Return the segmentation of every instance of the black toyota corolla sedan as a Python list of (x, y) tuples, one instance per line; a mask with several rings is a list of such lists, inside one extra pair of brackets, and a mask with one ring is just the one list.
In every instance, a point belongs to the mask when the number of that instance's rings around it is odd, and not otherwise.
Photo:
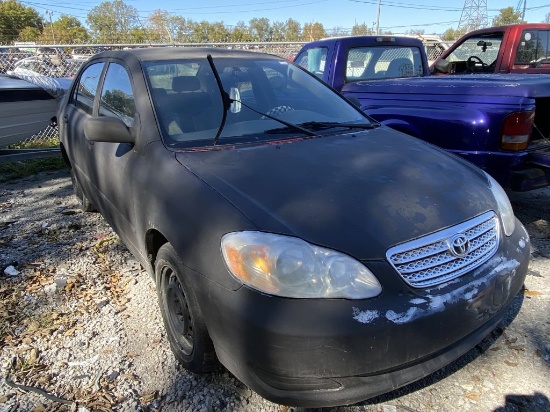
[(59, 113), (61, 149), (70, 167), (75, 192), (86, 210), (98, 209), (156, 281), (159, 303), (170, 343), (178, 360), (192, 373), (208, 372), (219, 361), (240, 380), (267, 399), (289, 405), (317, 407), (354, 403), (414, 381), (448, 364), (482, 340), (503, 319), (525, 280), (529, 256), (529, 238), (522, 224), (515, 218), (506, 194), (490, 176), (464, 161), (416, 139), (381, 126), (313, 76), (288, 61), (265, 54), (216, 49), (152, 48), (99, 53), (86, 62), (75, 78)]

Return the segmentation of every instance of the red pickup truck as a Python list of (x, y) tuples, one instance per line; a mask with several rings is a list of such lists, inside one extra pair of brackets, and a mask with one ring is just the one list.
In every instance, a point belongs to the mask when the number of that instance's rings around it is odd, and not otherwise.
[(491, 73), (517, 73), (550, 74), (550, 24), (538, 23), (493, 27), (469, 32), (462, 37), (447, 50), (432, 64), (431, 69), (432, 74)]

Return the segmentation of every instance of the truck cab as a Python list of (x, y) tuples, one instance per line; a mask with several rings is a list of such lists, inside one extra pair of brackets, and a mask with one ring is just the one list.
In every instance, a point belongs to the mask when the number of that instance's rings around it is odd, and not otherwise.
[(433, 74), (495, 73), (519, 73), (550, 74), (550, 24), (524, 24), (494, 27), (469, 32), (458, 40), (433, 63), (431, 70)]
[[(320, 78), (339, 91), (345, 84), (363, 81), (427, 76), (430, 74), (424, 45), (421, 40), (415, 38), (390, 36), (355, 36), (351, 37), (331, 38), (306, 44), (295, 58), (295, 62)], [(337, 61), (342, 62), (338, 64), (331, 63)]]

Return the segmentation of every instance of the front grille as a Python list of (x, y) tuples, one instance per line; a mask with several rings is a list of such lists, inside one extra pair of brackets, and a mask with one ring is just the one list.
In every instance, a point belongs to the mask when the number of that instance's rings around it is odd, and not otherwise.
[[(498, 219), (494, 212), (489, 212), (460, 224), (421, 238), (390, 248), (386, 254), (388, 260), (408, 285), (418, 288), (422, 288), (437, 285), (458, 277), (478, 267), (494, 255), (499, 245), (499, 226)], [(468, 242), (469, 247), (465, 254), (458, 256), (452, 252), (450, 244), (454, 235), (464, 235)]]

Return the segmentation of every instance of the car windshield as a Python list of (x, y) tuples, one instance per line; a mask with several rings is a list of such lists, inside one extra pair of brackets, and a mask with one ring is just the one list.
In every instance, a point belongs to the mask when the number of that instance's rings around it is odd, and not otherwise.
[(490, 65), (496, 61), (502, 41), (503, 33), (498, 31), (497, 33), (485, 34), (481, 36), (475, 36), (466, 40), (461, 44), (447, 56), (447, 60), (451, 62), (458, 61), (467, 61), (471, 56), (475, 56), (486, 65)]
[[(285, 139), (301, 136), (333, 133), (343, 128), (372, 127), (373, 122), (341, 97), (314, 77), (285, 60), (260, 56), (256, 58), (218, 58), (213, 60), (217, 74), (213, 70), (207, 59), (203, 59), (151, 62), (145, 64), (145, 71), (151, 91), (154, 107), (165, 143), (172, 147), (181, 148), (213, 145), (216, 138), (219, 145)], [(220, 78), (226, 96), (225, 105), (217, 82), (216, 75)], [(224, 121), (224, 106), (227, 110)]]

